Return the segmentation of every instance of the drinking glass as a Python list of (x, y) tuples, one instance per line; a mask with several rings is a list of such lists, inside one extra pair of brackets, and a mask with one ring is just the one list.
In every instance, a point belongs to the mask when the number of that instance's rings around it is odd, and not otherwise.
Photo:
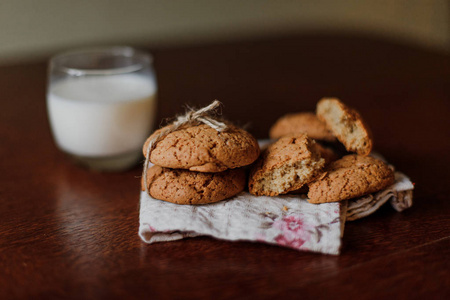
[(49, 64), (47, 96), (47, 107), (50, 124), (57, 147), (78, 163), (91, 169), (103, 171), (118, 171), (127, 169), (135, 165), (142, 157), (142, 146), (151, 131), (155, 116), (157, 87), (155, 73), (153, 68), (151, 54), (128, 47), (108, 47), (84, 49), (62, 53), (51, 58)]

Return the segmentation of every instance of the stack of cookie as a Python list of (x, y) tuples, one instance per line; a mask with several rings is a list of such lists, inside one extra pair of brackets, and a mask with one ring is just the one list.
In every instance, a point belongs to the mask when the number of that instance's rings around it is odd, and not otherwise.
[[(158, 141), (151, 153), (149, 159), (154, 165), (147, 170), (147, 182), (142, 182), (142, 191), (147, 186), (149, 194), (154, 198), (178, 204), (205, 204), (220, 201), (231, 197), (243, 191), (246, 185), (246, 173), (243, 167), (251, 164), (258, 158), (260, 151), (257, 141), (249, 132), (228, 123), (225, 131), (220, 132), (204, 124), (179, 129), (168, 134)], [(147, 155), (149, 142), (165, 128), (163, 128), (154, 132), (147, 140), (143, 148), (144, 155)]]
[[(348, 107), (336, 98), (323, 98), (317, 105), (316, 114), (310, 113), (301, 113), (288, 115), (278, 120), (270, 130), (270, 137), (278, 140), (267, 148), (253, 167), (251, 171), (249, 182), (249, 192), (255, 195), (267, 195), (272, 196), (301, 191), (306, 193), (309, 188), (308, 197), (310, 203), (320, 203), (340, 201), (358, 197), (381, 190), (394, 183), (394, 173), (385, 163), (373, 157), (368, 156), (371, 152), (373, 145), (372, 137), (369, 128), (358, 112)], [(345, 146), (346, 151), (355, 153), (340, 158), (333, 150), (320, 144), (324, 142), (329, 145), (337, 140)]]

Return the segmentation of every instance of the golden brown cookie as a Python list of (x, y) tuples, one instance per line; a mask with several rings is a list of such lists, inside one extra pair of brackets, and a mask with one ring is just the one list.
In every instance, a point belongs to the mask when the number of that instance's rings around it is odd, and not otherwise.
[[(316, 142), (314, 146), (315, 146), (320, 153), (322, 158), (326, 161), (325, 162), (324, 166), (326, 167), (332, 162), (340, 158), (339, 157), (331, 148), (330, 148), (323, 146)], [(291, 191), (290, 194), (307, 194), (309, 190), (307, 185), (305, 183), (300, 189)]]
[(271, 127), (269, 135), (271, 139), (277, 139), (281, 137), (286, 135), (293, 134), (306, 133), (310, 138), (332, 142), (336, 140), (336, 138), (326, 126), (324, 122), (320, 121), (314, 113), (308, 112), (304, 112), (302, 113), (288, 114), (278, 119), (276, 123)]
[[(154, 198), (178, 204), (204, 204), (217, 202), (231, 197), (243, 191), (246, 184), (246, 179), (245, 170), (240, 168), (217, 173), (210, 173), (194, 172), (186, 170), (163, 168), (159, 166), (153, 166), (148, 169), (147, 180), (148, 188), (150, 195)], [(146, 190), (142, 178), (141, 185), (142, 190)]]
[(348, 107), (336, 98), (324, 98), (317, 103), (317, 115), (320, 120), (326, 123), (327, 126), (344, 146), (346, 147), (347, 151), (355, 152), (361, 155), (369, 155), (373, 146), (371, 131), (358, 112)]
[(324, 173), (317, 179), (308, 184), (309, 188), (308, 197), (310, 203), (318, 203), (335, 202), (350, 199), (379, 191), (393, 184), (395, 180), (393, 171), (382, 161), (370, 156), (352, 155), (347, 155), (340, 159), (331, 163), (326, 169)]
[[(178, 130), (169, 134), (159, 141), (150, 156), (150, 160), (153, 164), (168, 168), (181, 169), (189, 169), (190, 171), (205, 172), (219, 172), (248, 165), (252, 163), (258, 158), (260, 151), (257, 141), (249, 132), (229, 124), (227, 130), (220, 132), (204, 124), (200, 125)], [(156, 130), (147, 140), (143, 148), (144, 155), (146, 155), (148, 143), (160, 130)]]
[(319, 149), (314, 140), (308, 138), (306, 134), (300, 134), (282, 137), (267, 148), (252, 168), (249, 181), (249, 192), (255, 195), (263, 195), (274, 196), (287, 193), (291, 191), (297, 190), (314, 178), (324, 166), (325, 160), (321, 157)]

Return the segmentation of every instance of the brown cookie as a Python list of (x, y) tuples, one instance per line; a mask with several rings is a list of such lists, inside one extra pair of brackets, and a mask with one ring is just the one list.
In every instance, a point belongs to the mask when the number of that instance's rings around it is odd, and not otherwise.
[[(190, 127), (178, 130), (169, 134), (159, 141), (150, 156), (150, 160), (153, 164), (168, 168), (181, 169), (189, 169), (190, 171), (205, 172), (219, 172), (248, 165), (252, 163), (258, 158), (260, 151), (257, 141), (251, 134), (244, 130), (229, 124), (228, 129), (222, 132), (219, 132), (205, 124), (196, 126)], [(143, 148), (144, 155), (146, 155), (148, 143), (160, 130), (156, 130), (147, 140)]]
[(314, 140), (308, 138), (306, 134), (300, 134), (282, 137), (267, 148), (252, 168), (249, 181), (249, 192), (255, 195), (263, 195), (274, 196), (287, 193), (291, 191), (297, 190), (314, 178), (324, 166), (325, 160), (321, 157), (319, 149)]
[(327, 126), (344, 146), (346, 147), (347, 151), (355, 152), (361, 155), (369, 155), (373, 146), (371, 131), (358, 112), (348, 107), (336, 98), (324, 98), (317, 103), (317, 115), (320, 120), (326, 123)]
[(288, 114), (278, 119), (276, 123), (271, 127), (269, 135), (271, 139), (277, 139), (283, 136), (294, 134), (306, 133), (310, 138), (332, 142), (336, 140), (336, 138), (328, 128), (327, 128), (325, 123), (319, 120), (315, 114), (310, 112), (304, 112), (302, 113)]
[[(326, 161), (325, 162), (324, 166), (326, 167), (332, 162), (340, 158), (339, 157), (331, 148), (330, 148), (323, 146), (316, 142), (315, 146), (320, 153), (322, 158)], [(307, 185), (303, 185), (300, 189), (291, 191), (290, 194), (307, 194), (309, 190)]]
[[(178, 204), (204, 204), (216, 202), (229, 198), (243, 191), (246, 184), (246, 179), (245, 170), (240, 168), (217, 173), (210, 173), (194, 172), (186, 170), (163, 168), (159, 166), (153, 166), (148, 169), (147, 180), (148, 188), (150, 195), (154, 198)], [(142, 178), (141, 185), (143, 191), (145, 189)]]
[(382, 161), (370, 156), (352, 155), (347, 155), (340, 159), (331, 163), (324, 172), (318, 179), (313, 181), (308, 184), (309, 188), (308, 197), (310, 203), (318, 203), (335, 202), (350, 199), (379, 191), (393, 184), (395, 180), (393, 171)]

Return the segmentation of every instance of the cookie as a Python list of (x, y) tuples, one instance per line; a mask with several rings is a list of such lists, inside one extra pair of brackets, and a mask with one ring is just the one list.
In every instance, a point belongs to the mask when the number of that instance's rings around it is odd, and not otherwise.
[(318, 174), (325, 164), (325, 160), (321, 156), (320, 151), (314, 140), (311, 139), (305, 134), (285, 136), (281, 138), (267, 148), (262, 154), (260, 158), (251, 169), (249, 181), (249, 189), (250, 193), (258, 196), (262, 195), (273, 196), (287, 193), (291, 191), (297, 190), (314, 178)]
[[(320, 153), (321, 157), (325, 160), (325, 164), (324, 165), (325, 167), (335, 160), (339, 159), (339, 156), (330, 148), (324, 146), (316, 142), (314, 146)], [(289, 193), (292, 194), (307, 194), (309, 189), (307, 185), (305, 184), (299, 189), (290, 191)]]
[(319, 120), (315, 114), (310, 112), (305, 112), (301, 113), (290, 114), (286, 115), (277, 120), (275, 124), (271, 127), (269, 135), (271, 139), (277, 139), (281, 137), (286, 135), (293, 134), (306, 133), (310, 138), (332, 142), (333, 142), (337, 139), (327, 127), (325, 123)]
[(344, 146), (346, 147), (347, 151), (355, 152), (361, 155), (369, 155), (373, 146), (371, 131), (358, 112), (348, 107), (336, 98), (324, 98), (317, 103), (317, 115), (320, 120), (326, 123), (327, 126)]
[[(340, 158), (339, 157), (331, 148), (329, 148), (324, 146), (316, 142), (315, 146), (320, 153), (322, 158), (326, 161), (325, 162), (324, 166), (326, 167), (332, 162)], [(300, 189), (291, 191), (290, 194), (307, 194), (309, 190), (307, 185), (303, 185)]]
[[(204, 124), (186, 128), (170, 133), (157, 143), (150, 156), (150, 160), (153, 164), (168, 168), (181, 169), (187, 169), (191, 171), (204, 172), (219, 172), (248, 165), (252, 163), (258, 158), (260, 151), (257, 141), (249, 132), (229, 124), (227, 130), (220, 132)], [(143, 149), (144, 155), (147, 155), (147, 147), (150, 140), (160, 132), (158, 130), (150, 136), (144, 145)]]
[(331, 163), (326, 169), (324, 173), (316, 180), (308, 184), (309, 188), (308, 197), (310, 203), (316, 203), (335, 202), (350, 199), (379, 191), (393, 184), (395, 180), (393, 171), (382, 161), (370, 156), (352, 155), (347, 155), (340, 159)]
[[(179, 204), (205, 204), (217, 202), (231, 197), (243, 191), (246, 184), (246, 177), (245, 170), (241, 169), (235, 169), (217, 173), (211, 173), (193, 172), (188, 170), (163, 168), (155, 165), (148, 169), (147, 178), (148, 189), (150, 194), (153, 198)], [(142, 179), (141, 184), (142, 190), (146, 190), (143, 184), (144, 180)]]

